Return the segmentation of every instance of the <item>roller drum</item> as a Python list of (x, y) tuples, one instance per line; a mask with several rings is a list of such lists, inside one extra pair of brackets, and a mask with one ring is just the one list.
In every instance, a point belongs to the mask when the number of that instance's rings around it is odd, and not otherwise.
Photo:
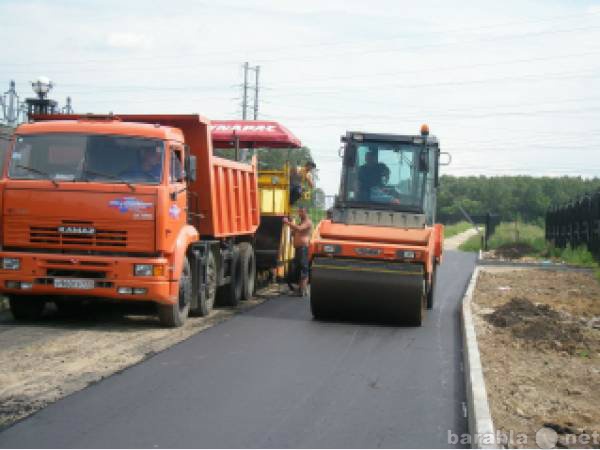
[(326, 319), (345, 317), (353, 319), (411, 325), (421, 325), (424, 312), (424, 270), (422, 265), (416, 264), (356, 259), (330, 258), (317, 257), (313, 261), (311, 272), (311, 309), (315, 318)]

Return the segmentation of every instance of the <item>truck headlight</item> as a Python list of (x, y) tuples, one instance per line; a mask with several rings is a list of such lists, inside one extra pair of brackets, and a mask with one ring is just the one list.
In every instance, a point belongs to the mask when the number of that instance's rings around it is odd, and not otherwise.
[(152, 276), (157, 277), (164, 276), (165, 271), (164, 269), (164, 265), (158, 264), (159, 265), (147, 264), (134, 264), (134, 276)]
[(6, 257), (2, 259), (2, 268), (5, 270), (19, 270), (20, 268), (20, 259), (18, 258), (12, 258)]
[(134, 267), (134, 275), (137, 276), (152, 276), (153, 274), (153, 265), (151, 264), (135, 264)]

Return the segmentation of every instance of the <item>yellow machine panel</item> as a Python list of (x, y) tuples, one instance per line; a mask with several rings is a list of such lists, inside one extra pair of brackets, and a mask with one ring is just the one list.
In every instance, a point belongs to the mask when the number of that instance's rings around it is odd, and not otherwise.
[(260, 170), (258, 183), (260, 194), (260, 211), (261, 215), (288, 216), (290, 211), (289, 198), (289, 168), (287, 163), (282, 170)]

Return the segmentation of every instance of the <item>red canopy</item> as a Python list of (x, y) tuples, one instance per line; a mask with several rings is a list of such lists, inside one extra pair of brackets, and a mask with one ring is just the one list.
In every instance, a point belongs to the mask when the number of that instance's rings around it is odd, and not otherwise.
[(287, 148), (293, 147), (297, 148), (301, 147), (301, 142), (287, 129), (279, 123), (272, 121), (236, 120), (211, 120), (211, 135), (214, 148), (233, 148), (235, 136), (239, 139), (239, 146), (242, 148), (248, 147)]

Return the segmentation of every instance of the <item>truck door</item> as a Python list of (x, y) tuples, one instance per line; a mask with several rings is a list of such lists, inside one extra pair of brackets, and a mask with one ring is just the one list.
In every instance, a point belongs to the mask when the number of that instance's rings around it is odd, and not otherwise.
[(186, 184), (184, 172), (183, 156), (183, 147), (178, 145), (173, 145), (170, 147), (169, 166), (169, 206), (168, 213), (170, 226), (175, 230), (180, 230), (187, 222), (187, 205)]

